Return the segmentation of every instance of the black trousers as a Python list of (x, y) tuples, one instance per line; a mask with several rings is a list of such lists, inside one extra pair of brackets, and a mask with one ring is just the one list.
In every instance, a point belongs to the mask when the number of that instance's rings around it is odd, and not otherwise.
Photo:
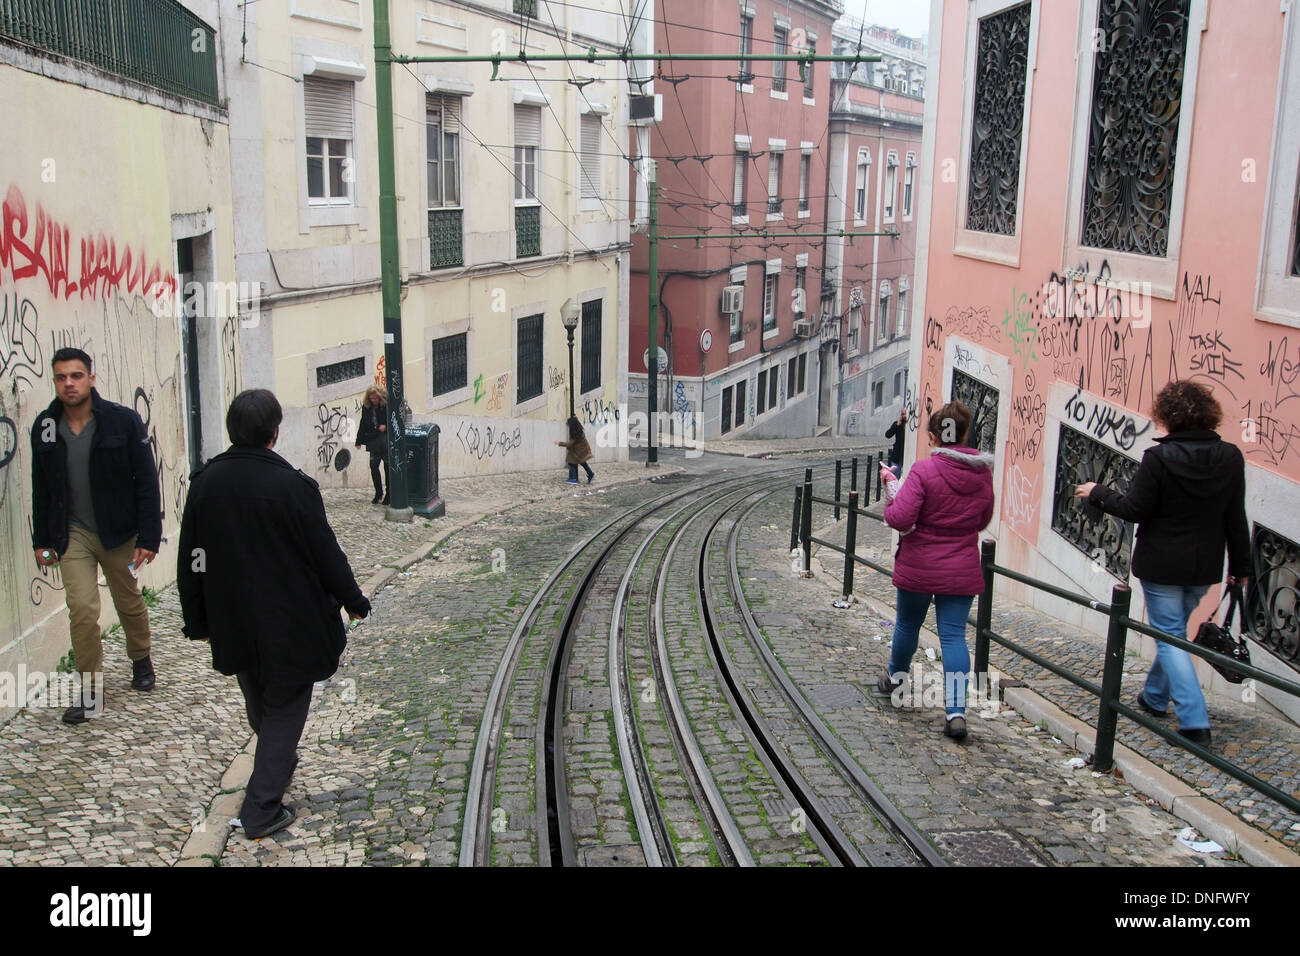
[(258, 737), (253, 770), (246, 788), (246, 794), (241, 813), (241, 821), (246, 831), (260, 831), (274, 821), (280, 813), (284, 794), (298, 761), (297, 747), (304, 729), (312, 697), (313, 685), (270, 686), (261, 684), (250, 673), (242, 672), (236, 676), (244, 696), (249, 724)]
[[(386, 453), (381, 455), (370, 453), (370, 468), (372, 480), (376, 496), (382, 496), (388, 483), (388, 459)], [(381, 486), (380, 473), (381, 462), (382, 461), (384, 482)]]

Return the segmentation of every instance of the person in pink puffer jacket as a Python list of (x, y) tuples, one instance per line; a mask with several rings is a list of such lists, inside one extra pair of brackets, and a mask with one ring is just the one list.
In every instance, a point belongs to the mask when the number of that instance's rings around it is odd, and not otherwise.
[(954, 400), (930, 415), (927, 435), (935, 447), (928, 458), (917, 461), (883, 513), (889, 526), (907, 534), (900, 538), (892, 579), (897, 589), (897, 610), (889, 669), (876, 685), (880, 692), (892, 695), (907, 675), (929, 605), (933, 599), (943, 655), (946, 715), (944, 734), (958, 740), (966, 737), (965, 705), (970, 657), (964, 634), (974, 596), (984, 591), (977, 534), (990, 523), (994, 511), (993, 455), (964, 446), (973, 416), (965, 405)]

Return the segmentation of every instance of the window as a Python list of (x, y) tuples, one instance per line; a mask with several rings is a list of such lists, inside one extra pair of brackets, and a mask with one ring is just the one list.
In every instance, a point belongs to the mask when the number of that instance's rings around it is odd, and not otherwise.
[(780, 368), (778, 365), (769, 370), (768, 385), (769, 390), (768, 399), (768, 407), (773, 410), (777, 407), (779, 386)]
[(873, 383), (872, 389), (873, 399), (873, 411), (878, 410), (884, 405), (884, 383), (880, 381)]
[(779, 275), (775, 274), (769, 274), (765, 276), (764, 289), (763, 316), (763, 332), (775, 330), (776, 326), (776, 300)]
[(888, 155), (887, 162), (885, 192), (883, 199), (883, 221), (889, 223), (894, 221), (894, 214), (897, 183), (897, 171), (898, 163), (897, 154), (891, 151)]
[(516, 202), (537, 202), (537, 170), (538, 150), (540, 146), (540, 107), (524, 105), (515, 105), (515, 152), (514, 156), (515, 198)]
[(797, 367), (798, 357), (794, 356), (788, 361), (786, 381), (787, 379), (787, 397), (796, 394), (797, 372)]
[(749, 153), (745, 151), (737, 151), (735, 158), (733, 194), (733, 215), (737, 217), (743, 217), (747, 215), (746, 193), (747, 181), (747, 169), (749, 161)]
[(860, 150), (858, 154), (855, 197), (855, 220), (860, 223), (866, 221), (866, 202), (869, 170), (871, 162), (870, 153), (865, 150)]
[(736, 382), (734, 387), (735, 391), (734, 420), (737, 427), (745, 422), (745, 417), (746, 380), (743, 379)]
[(896, 372), (893, 378), (893, 384), (892, 397), (895, 401), (900, 398), (902, 393), (902, 373), (901, 370)]
[(468, 382), (467, 373), (467, 333), (462, 333), (432, 340), (433, 395), (438, 396), (467, 387)]
[(847, 348), (851, 351), (855, 351), (859, 349), (862, 310), (860, 306), (852, 306), (849, 312), (849, 324)]
[(781, 213), (781, 205), (780, 190), (783, 155), (781, 151), (769, 150), (768, 206), (768, 214), (777, 214)]
[(799, 181), (799, 200), (798, 211), (803, 212), (809, 211), (809, 198), (808, 193), (811, 158), (810, 154), (805, 153), (801, 155)]
[(543, 314), (538, 314), (518, 319), (517, 327), (517, 404), (543, 394)]
[(1300, 149), (1300, 23), (1300, 9), (1293, 3), (1285, 15), (1282, 46), (1282, 65), (1275, 114), (1272, 153), (1268, 175), (1268, 198), (1266, 202), (1255, 308), (1264, 319), (1300, 327), (1300, 221), (1297, 217), (1297, 204), (1300, 200), (1300, 165), (1294, 160)]
[[(1138, 462), (1083, 433), (1062, 424), (1059, 429), (1057, 467), (1052, 503), (1052, 530), (1121, 581), (1128, 581), (1134, 537), (1134, 525), (1111, 515), (1103, 515), (1098, 522), (1085, 518), (1082, 501), (1073, 496), (1081, 475), (1106, 475), (1108, 486), (1122, 493), (1129, 491), (1139, 466)], [(967, 444), (977, 447), (974, 440), (968, 439)], [(1257, 589), (1253, 586), (1245, 590), (1252, 593)]]
[(760, 415), (764, 413), (767, 407), (767, 383), (769, 372), (768, 370), (763, 370), (758, 373), (756, 394), (757, 398), (757, 414)]
[(877, 339), (878, 343), (885, 343), (888, 339), (890, 294), (886, 293), (881, 296), (879, 303), (879, 310), (877, 322)]
[(915, 153), (908, 152), (906, 161), (903, 202), (903, 217), (906, 221), (912, 218), (912, 210), (914, 179), (916, 164)]
[(897, 298), (896, 317), (896, 323), (897, 327), (896, 332), (897, 336), (902, 337), (906, 335), (907, 317), (907, 302), (908, 292), (900, 287)]
[(318, 366), (316, 370), (316, 387), (319, 388), (366, 376), (366, 363), (363, 357)]
[(1094, 54), (1086, 176), (1080, 243), (1089, 247), (1161, 257), (1167, 254), (1187, 47), (1189, 0), (1156, 4), (1129, 0), (1100, 0), (1097, 24), (1108, 39)]
[(733, 388), (725, 388), (722, 393), (721, 408), (720, 431), (723, 434), (729, 433), (732, 426)]
[[(803, 65), (804, 73), (804, 83), (803, 98), (809, 100), (813, 100), (815, 91), (814, 78), (815, 62), (809, 62)], [(810, 36), (810, 43), (814, 38)]]
[[(776, 92), (786, 92), (786, 60), (773, 60), (773, 67), (772, 90)], [(788, 41), (789, 33), (788, 28), (779, 25), (774, 28), (774, 55), (779, 56), (784, 56), (788, 54)]]
[(602, 131), (602, 117), (595, 112), (582, 115), (580, 125), (580, 161), (579, 165), (580, 183), (580, 198), (601, 200), (603, 194), (602, 181), (602, 165), (600, 151)]
[(806, 381), (807, 361), (808, 353), (806, 352), (799, 355), (798, 378), (798, 390), (801, 395), (806, 390)]
[[(753, 14), (749, 12), (742, 12), (741, 16), (739, 41), (739, 53), (745, 56), (752, 54), (752, 49), (754, 18)], [(750, 71), (750, 62), (742, 59), (739, 63), (739, 81), (743, 86), (752, 83), (753, 75)]]
[(352, 144), (354, 133), (353, 101), (354, 85), (352, 81), (306, 76), (303, 80), (305, 115), (308, 202), (319, 205), (342, 205), (351, 203), (351, 184), (353, 179)]
[(806, 275), (807, 269), (803, 266), (797, 266), (795, 272), (795, 285), (796, 291), (793, 311), (802, 315), (806, 313)]
[(513, 0), (513, 13), (520, 14), (528, 17), (537, 18), (537, 0)]
[[(743, 310), (735, 310), (729, 314), (730, 318), (729, 320), (730, 344), (734, 346), (737, 345), (743, 341)], [(737, 282), (733, 274), (732, 281), (732, 285), (740, 285), (743, 291), (743, 281)]]
[(599, 388), (601, 383), (602, 333), (602, 300), (598, 299), (584, 302), (581, 307), (581, 393), (587, 393)]
[(430, 269), (437, 269), (464, 265), (463, 225), (460, 190), (460, 149), (459, 122), (461, 97), (429, 95), (426, 99), (426, 158), (428, 217), (430, 244)]

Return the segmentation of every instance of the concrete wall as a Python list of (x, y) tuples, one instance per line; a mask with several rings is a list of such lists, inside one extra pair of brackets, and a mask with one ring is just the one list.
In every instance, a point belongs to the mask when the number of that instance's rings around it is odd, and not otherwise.
[[(174, 579), (176, 535), (188, 480), (187, 442), (195, 440), (185, 419), (179, 318), (175, 313), (175, 239), (193, 235), (204, 246), (196, 261), (213, 281), (234, 278), (228, 136), (223, 113), (174, 100), (172, 109), (143, 103), (147, 92), (99, 73), (62, 63), (50, 68), (60, 79), (38, 75), (46, 63), (8, 46), (0, 50), (0, 110), (13, 132), (0, 145), (0, 189), (4, 189), (0, 244), (0, 670), (50, 670), (69, 647), (61, 578), (57, 568), (38, 570), (31, 553), (31, 456), (29, 430), (36, 415), (55, 398), (49, 359), (58, 347), (77, 346), (92, 355), (97, 390), (105, 398), (134, 408), (144, 419), (160, 476), (165, 540), (158, 560), (143, 572), (142, 583), (157, 589)], [(206, 423), (210, 409), (222, 410), (238, 387), (237, 317), (213, 312), (199, 318), (201, 409)], [(105, 591), (101, 624), (107, 628), (117, 616)]]

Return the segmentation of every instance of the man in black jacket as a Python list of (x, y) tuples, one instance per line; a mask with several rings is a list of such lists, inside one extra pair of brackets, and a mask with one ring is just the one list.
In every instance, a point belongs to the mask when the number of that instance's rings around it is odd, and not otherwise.
[(248, 783), (240, 819), (246, 835), (254, 839), (278, 831), (293, 821), (296, 812), (283, 804), (283, 796), (297, 763), (296, 749), (307, 719), (313, 684), (334, 674), (347, 640), (339, 609), (344, 606), (353, 620), (364, 618), (371, 611), (327, 520), (317, 483), (273, 451), (283, 413), (273, 393), (261, 389), (241, 392), (228, 409), (227, 430), (233, 446), (193, 474), (181, 525), (177, 576), (186, 636), (210, 642), (214, 669), (237, 678), (245, 698), (248, 720), (258, 739), (253, 771)]
[(896, 477), (901, 478), (908, 410), (905, 404), (898, 420), (889, 426), (885, 433), (885, 438), (892, 438), (894, 442), (890, 461), (891, 469)]
[[(1251, 573), (1250, 537), (1245, 508), (1244, 456), (1236, 446), (1222, 440), (1215, 430), (1222, 420), (1222, 409), (1208, 388), (1192, 381), (1178, 381), (1167, 384), (1156, 397), (1151, 419), (1168, 433), (1146, 452), (1127, 495), (1091, 481), (1078, 486), (1074, 494), (1108, 513), (1138, 524), (1131, 571), (1140, 581), (1151, 626), (1184, 638), (1188, 619), (1210, 587), (1222, 581), (1225, 544), (1228, 557), (1228, 584), (1243, 582)], [(1211, 743), (1208, 711), (1189, 653), (1160, 641), (1156, 647), (1156, 658), (1137, 701), (1140, 707), (1156, 717), (1167, 717), (1167, 703), (1173, 701), (1181, 735), (1202, 746)]]
[(155, 686), (148, 612), (135, 575), (156, 556), (162, 533), (159, 481), (144, 425), (136, 411), (103, 399), (96, 390), (90, 355), (77, 348), (56, 350), (51, 362), (57, 397), (36, 419), (31, 430), (33, 489), (32, 543), (38, 565), (60, 564), (69, 614), (70, 635), (77, 669), (82, 675), (82, 700), (63, 714), (63, 721), (74, 725), (103, 713), (103, 655), (99, 618), (98, 570), (102, 568), (126, 638), (127, 651), (133, 667), (132, 687), (146, 692)]

